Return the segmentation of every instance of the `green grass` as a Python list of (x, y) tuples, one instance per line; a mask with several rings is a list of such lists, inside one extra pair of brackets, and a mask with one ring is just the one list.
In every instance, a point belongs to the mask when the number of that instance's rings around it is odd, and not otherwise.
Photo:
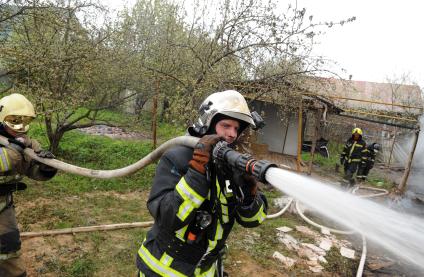
[[(26, 191), (16, 193), (16, 203), (21, 231), (33, 231), (105, 224), (152, 220), (146, 208), (146, 203), (155, 169), (154, 163), (133, 175), (121, 178), (105, 180), (93, 179), (59, 172), (52, 180), (43, 183), (25, 179), (29, 186)], [(136, 272), (134, 258), (147, 229), (130, 229), (107, 232), (96, 232), (46, 238), (42, 238), (42, 248), (37, 253), (31, 252), (34, 256), (29, 258), (36, 276), (46, 275), (71, 277), (82, 276), (135, 276)], [(58, 159), (83, 167), (98, 169), (113, 169), (132, 164), (152, 151), (152, 141), (117, 140), (100, 136), (88, 135), (78, 131), (66, 132), (61, 143), (57, 155)], [(288, 250), (277, 240), (275, 228), (282, 226), (306, 225), (302, 220), (293, 215), (287, 214), (275, 220), (266, 220), (259, 228), (247, 229), (236, 224), (229, 238), (230, 251), (225, 265), (230, 266), (240, 258), (240, 252), (246, 253), (263, 268), (287, 272), (280, 264), (271, 258), (274, 250), (294, 258), (297, 254)], [(184, 134), (185, 128), (165, 123), (158, 123), (158, 140), (163, 141)], [(119, 123), (135, 122), (132, 116), (110, 111), (101, 114), (102, 119)], [(48, 146), (43, 124), (39, 121), (32, 125), (30, 135), (40, 141), (44, 147)], [(129, 126), (128, 131), (141, 131), (145, 133), (151, 130), (148, 119), (142, 119), (139, 125)], [(297, 266), (289, 272), (295, 276), (308, 276), (303, 266)], [(265, 190), (271, 206), (272, 200), (281, 196), (278, 190)], [(310, 242), (309, 238), (297, 233), (293, 236), (303, 242)], [(324, 165), (328, 162), (316, 156), (318, 161)], [(338, 268), (339, 264), (335, 262), (331, 269)], [(276, 212), (276, 208), (272, 206), (271, 211)]]
[[(343, 146), (342, 144), (334, 143), (335, 142), (331, 142), (327, 145), (330, 154), (330, 158), (326, 158), (320, 155), (319, 153), (315, 152), (314, 157), (313, 163), (321, 167), (322, 169), (327, 170), (333, 170), (334, 172), (334, 167), (336, 163), (339, 163), (340, 157), (340, 153), (342, 152)], [(302, 160), (306, 162), (309, 162), (311, 158), (311, 153), (309, 152), (302, 152)]]
[[(131, 164), (144, 157), (152, 151), (152, 144), (148, 141), (115, 140), (107, 137), (87, 135), (79, 131), (70, 131), (65, 134), (61, 142), (59, 150), (57, 154), (57, 158), (66, 162), (83, 167), (94, 169), (117, 169)], [(150, 185), (154, 173), (155, 165), (153, 164), (128, 177), (103, 180), (84, 177), (60, 172), (57, 176), (43, 185), (47, 190), (46, 194), (74, 194), (96, 190), (107, 190), (124, 191), (145, 188)], [(43, 141), (42, 133), (39, 128), (32, 128), (31, 135), (39, 140)]]
[(326, 271), (331, 272), (335, 274), (337, 274), (337, 276), (355, 276), (357, 267), (358, 265), (358, 261), (351, 260), (342, 256), (341, 255), (339, 251), (336, 247), (332, 247), (327, 253), (325, 257), (328, 263), (324, 264), (322, 264), (324, 267)]
[(96, 269), (96, 265), (94, 261), (86, 254), (74, 260), (67, 271), (68, 275), (71, 276), (86, 277), (93, 276), (93, 274)]
[(388, 190), (392, 189), (395, 185), (393, 181), (386, 177), (379, 174), (372, 170), (371, 170), (367, 179), (367, 184), (372, 186), (384, 189), (388, 189)]
[[(325, 174), (335, 175), (335, 166), (340, 163), (340, 154), (342, 151), (344, 145), (332, 142), (328, 143), (328, 149), (330, 154), (330, 158), (326, 158), (315, 152), (313, 163), (320, 169), (318, 170)], [(385, 175), (380, 174), (375, 170), (371, 170), (367, 180), (362, 184), (381, 188), (389, 189), (393, 187), (393, 182), (389, 179), (384, 176)], [(311, 159), (311, 152), (302, 152), (302, 160), (307, 164)], [(340, 179), (343, 175), (343, 166), (340, 166), (339, 175)]]
[[(18, 212), (18, 220), (22, 231), (34, 231), (126, 222), (149, 221), (151, 218), (145, 205), (155, 169), (155, 163), (130, 176), (106, 180), (94, 179), (60, 172), (52, 179), (46, 182), (39, 182), (25, 178), (29, 189), (15, 194), (15, 200)], [(47, 254), (36, 253), (32, 273), (36, 275), (71, 276), (133, 276), (136, 272), (134, 257), (146, 231), (141, 229), (120, 230), (120, 231), (77, 234), (64, 244), (61, 242), (62, 236), (43, 239), (43, 247), (47, 247)], [(117, 140), (106, 137), (85, 134), (79, 131), (71, 131), (66, 133), (61, 142), (56, 158), (66, 162), (83, 167), (97, 169), (114, 169), (129, 165), (144, 157), (153, 150), (151, 141)], [(41, 122), (34, 122), (31, 127), (30, 136), (40, 141), (43, 147), (47, 147), (47, 139)], [(158, 125), (159, 134), (171, 136), (176, 132), (166, 125)], [(107, 119), (115, 119), (116, 112), (105, 113)], [(117, 115), (117, 121), (121, 120), (128, 115)]]

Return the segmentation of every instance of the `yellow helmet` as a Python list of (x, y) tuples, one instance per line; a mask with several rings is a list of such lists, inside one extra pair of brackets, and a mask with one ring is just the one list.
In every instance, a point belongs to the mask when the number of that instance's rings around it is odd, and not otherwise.
[(32, 104), (25, 96), (15, 93), (4, 97), (0, 99), (0, 122), (1, 122), (16, 132), (20, 133), (24, 133), (28, 131), (29, 127), (29, 123), (34, 119), (36, 115)]
[(357, 133), (362, 136), (363, 132), (360, 128), (354, 128), (352, 131), (352, 135), (356, 133)]

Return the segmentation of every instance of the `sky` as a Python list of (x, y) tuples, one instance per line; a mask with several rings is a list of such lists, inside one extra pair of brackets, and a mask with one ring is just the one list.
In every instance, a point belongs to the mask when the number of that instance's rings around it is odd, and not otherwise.
[(411, 81), (415, 81), (424, 89), (424, 38), (422, 29), (424, 25), (424, 2), (419, 0), (299, 0), (297, 5), (306, 7), (307, 11), (314, 15), (314, 19), (331, 20), (343, 19), (347, 17), (356, 16), (356, 21), (339, 28), (334, 28), (323, 37), (321, 43), (315, 50), (317, 54), (322, 54), (336, 61), (352, 75), (354, 80), (384, 82), (388, 79), (393, 80), (405, 74), (409, 74)]
[[(312, 14), (315, 21), (336, 21), (356, 16), (357, 20), (342, 27), (332, 27), (325, 35), (318, 40), (320, 44), (315, 47), (314, 54), (323, 56), (336, 62), (338, 66), (345, 69), (347, 73), (337, 72), (347, 79), (350, 74), (354, 80), (377, 82), (386, 82), (390, 80), (399, 80), (402, 75), (409, 75), (409, 81), (418, 84), (424, 91), (424, 31), (424, 1), (418, 0), (297, 0), (298, 8), (305, 7), (308, 15)], [(132, 5), (136, 0), (103, 0), (102, 2), (115, 9), (120, 9), (125, 5)], [(280, 0), (282, 7), (286, 7), (289, 2), (294, 3), (294, 0)]]

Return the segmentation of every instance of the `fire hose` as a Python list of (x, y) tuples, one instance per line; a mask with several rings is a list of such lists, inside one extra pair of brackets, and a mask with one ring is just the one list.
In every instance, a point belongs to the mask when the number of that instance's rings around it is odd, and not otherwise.
[[(348, 231), (329, 228), (325, 226), (319, 224), (306, 217), (302, 211), (299, 205), (299, 201), (296, 201), (296, 209), (299, 215), (308, 223), (322, 230), (327, 230), (333, 233), (348, 235), (356, 233), (353, 231)], [(357, 186), (351, 191), (354, 195), (360, 189), (375, 191), (380, 192), (374, 194), (362, 195), (358, 197), (365, 198), (370, 198), (382, 196), (386, 195), (390, 192), (384, 189), (376, 188), (365, 186)], [(367, 246), (365, 236), (361, 233), (362, 241), (362, 252), (356, 275), (358, 277), (362, 276), (364, 268), (367, 251)]]
[[(54, 159), (47, 159), (39, 157), (32, 149), (26, 148), (23, 150), (24, 154), (37, 161), (58, 169), (68, 173), (94, 178), (105, 179), (121, 177), (129, 175), (134, 173), (159, 159), (166, 150), (177, 145), (182, 145), (194, 148), (200, 138), (188, 136), (182, 136), (170, 140), (166, 142), (137, 162), (122, 168), (110, 170), (97, 170), (80, 167)], [(254, 176), (261, 182), (266, 182), (265, 176), (268, 169), (277, 166), (269, 161), (263, 160), (256, 160), (249, 154), (242, 154), (229, 147), (226, 142), (219, 142), (213, 150), (213, 157), (217, 160), (225, 161), (227, 164), (236, 169)], [(296, 201), (296, 207), (300, 216), (309, 223), (319, 228), (329, 230), (334, 233), (349, 234), (354, 233), (350, 231), (344, 231), (328, 228), (318, 224), (307, 218), (300, 210), (298, 203)], [(31, 237), (40, 235), (63, 234), (64, 232), (52, 230), (51, 234), (47, 232), (29, 232), (20, 234), (23, 237)], [(366, 242), (363, 236), (363, 251), (357, 276), (361, 277), (366, 255)], [(71, 232), (83, 232), (99, 230), (96, 226), (92, 226), (93, 228), (84, 227), (70, 228)], [(277, 217), (283, 214), (291, 204), (294, 199), (290, 199), (288, 203), (279, 213), (267, 216), (268, 219)], [(7, 138), (0, 136), (0, 144), (6, 147), (11, 147)], [(139, 223), (132, 224), (132, 226), (151, 226), (151, 222)], [(115, 224), (119, 226), (108, 229), (126, 228), (128, 224)], [(383, 190), (377, 196), (388, 194)]]
[[(30, 148), (26, 148), (23, 150), (24, 154), (37, 161), (45, 164), (65, 172), (77, 175), (94, 178), (107, 179), (126, 176), (134, 173), (159, 159), (166, 150), (177, 145), (183, 145), (194, 148), (199, 138), (187, 136), (181, 136), (170, 140), (161, 145), (156, 149), (140, 160), (128, 166), (122, 168), (110, 170), (97, 170), (80, 167), (54, 159), (47, 159), (38, 157), (36, 153)], [(0, 136), (0, 144), (6, 147), (11, 147), (7, 138)]]

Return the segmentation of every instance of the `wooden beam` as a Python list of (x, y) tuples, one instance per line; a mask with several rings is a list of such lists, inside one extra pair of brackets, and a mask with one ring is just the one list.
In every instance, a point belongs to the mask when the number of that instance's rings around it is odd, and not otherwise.
[(79, 227), (59, 229), (42, 231), (34, 232), (23, 232), (19, 235), (23, 238), (27, 238), (43, 236), (59, 235), (66, 234), (71, 234), (84, 232), (103, 231), (107, 231), (120, 229), (135, 228), (144, 228), (153, 226), (154, 221), (150, 221), (146, 222), (139, 222), (125, 223), (113, 224), (103, 225), (91, 226)]
[(412, 149), (409, 155), (407, 164), (405, 168), (404, 174), (402, 178), (401, 182), (398, 187), (400, 193), (402, 194), (405, 192), (407, 184), (407, 181), (409, 177), (410, 172), (413, 159), (417, 144), (419, 136), (419, 130), (416, 130), (415, 133)]

